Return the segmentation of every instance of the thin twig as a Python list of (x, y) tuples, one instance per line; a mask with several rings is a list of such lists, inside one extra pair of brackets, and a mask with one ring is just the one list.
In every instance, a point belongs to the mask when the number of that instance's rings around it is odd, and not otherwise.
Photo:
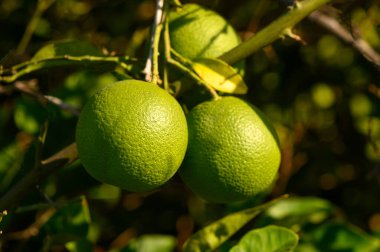
[(35, 11), (28, 25), (20, 42), (16, 50), (18, 54), (22, 54), (24, 53), (39, 22), (43, 14), (51, 5), (56, 0), (39, 0)]
[(16, 89), (21, 92), (29, 95), (37, 99), (37, 101), (41, 102), (43, 104), (50, 103), (58, 107), (71, 113), (76, 116), (79, 116), (80, 112), (81, 111), (77, 108), (64, 102), (60, 99), (56, 97), (51, 96), (47, 96), (35, 91), (31, 88), (29, 86), (26, 82), (18, 81), (14, 83), (15, 90)]
[(80, 109), (73, 106), (64, 102), (60, 99), (57, 97), (52, 96), (44, 95), (44, 98), (49, 102), (54, 105), (55, 105), (60, 108), (69, 112), (76, 116), (79, 116), (80, 114)]
[(80, 56), (63, 55), (52, 58), (37, 60), (32, 59), (28, 61), (26, 61), (7, 69), (3, 69), (0, 73), (0, 82), (11, 83), (22, 77), (26, 75), (40, 70), (45, 69), (52, 67), (67, 66), (76, 64), (99, 63), (113, 63), (118, 66), (127, 71), (130, 72), (132, 71), (132, 65), (127, 62), (137, 63), (137, 59), (131, 58), (127, 56), (120, 57), (114, 56), (92, 56), (88, 55)]
[[(169, 68), (168, 62), (171, 58), (170, 50), (171, 48), (170, 44), (169, 25), (169, 23), (167, 17), (164, 21), (164, 35), (163, 33), (164, 39), (164, 55), (165, 59), (163, 63), (163, 82), (165, 90), (170, 91), (169, 82), (169, 71), (168, 66)], [(165, 8), (165, 12), (168, 13), (168, 9), (169, 7), (166, 3)]]
[(217, 93), (215, 89), (202, 79), (194, 72), (186, 66), (174, 59), (171, 58), (167, 60), (169, 64), (173, 65), (175, 67), (193, 79), (198, 83), (204, 86), (209, 92), (213, 98), (214, 99), (220, 99), (220, 97)]
[(156, 27), (156, 34), (153, 49), (153, 69), (152, 82), (156, 84), (159, 80), (158, 60), (159, 52), (159, 44), (161, 32), (163, 28), (163, 25), (161, 24)]
[(274, 41), (282, 37), (287, 30), (290, 29), (304, 18), (317, 9), (332, 0), (305, 0), (300, 2), (290, 11), (282, 16), (278, 18), (266, 27), (261, 30), (243, 43), (220, 56), (219, 58), (229, 64), (233, 64), (247, 57), (262, 48), (268, 45)]
[(57, 209), (53, 207), (51, 207), (38, 216), (34, 223), (33, 222), (30, 226), (23, 230), (6, 234), (4, 235), (3, 239), (6, 240), (25, 240), (35, 236), (38, 235), (39, 231), (44, 224), (56, 213)]
[(164, 0), (156, 0), (156, 10), (155, 17), (154, 21), (152, 25), (151, 38), (149, 52), (145, 67), (143, 71), (145, 75), (145, 80), (151, 82), (157, 83), (158, 77), (158, 68), (157, 64), (158, 60), (157, 61), (158, 53), (158, 46), (160, 35), (162, 28), (163, 27), (159, 28), (157, 27), (162, 26), (162, 23), (164, 19)]
[(350, 32), (333, 17), (329, 16), (325, 14), (320, 11), (316, 11), (309, 15), (309, 19), (318, 24), (322, 26), (337, 36), (347, 43), (351, 44), (356, 50), (360, 53), (369, 61), (377, 66), (380, 71), (380, 54), (373, 49), (366, 41), (359, 37), (354, 38)]
[(6, 210), (10, 210), (17, 206), (19, 203), (31, 190), (33, 188), (42, 181), (57, 170), (61, 168), (74, 162), (78, 158), (76, 145), (77, 144), (73, 143), (52, 156), (42, 161), (40, 166), (36, 169), (33, 169), (14, 185), (5, 195), (0, 198), (0, 211)]

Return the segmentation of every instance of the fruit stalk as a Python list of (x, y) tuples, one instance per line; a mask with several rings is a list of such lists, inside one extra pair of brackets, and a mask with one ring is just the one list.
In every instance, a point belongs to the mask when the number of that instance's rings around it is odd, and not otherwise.
[(215, 100), (220, 98), (215, 89), (212, 87), (206, 82), (201, 78), (193, 71), (185, 65), (190, 63), (191, 62), (187, 62), (187, 59), (183, 57), (172, 49), (171, 52), (176, 56), (179, 61), (172, 59), (174, 58), (169, 57), (167, 58), (167, 62), (181, 71), (186, 74), (193, 79), (198, 83), (206, 88), (209, 92), (213, 98)]
[(331, 32), (344, 41), (349, 44), (365, 57), (369, 61), (375, 65), (375, 66), (380, 67), (380, 54), (373, 48), (371, 46), (368, 42), (361, 38), (356, 35), (355, 34), (355, 38), (350, 31), (349, 31), (336, 19), (327, 15), (320, 11), (314, 11), (309, 17), (310, 20), (320, 25)]
[(279, 18), (274, 21), (266, 27), (238, 46), (225, 53), (221, 56), (219, 58), (223, 60), (229, 64), (233, 64), (245, 58), (254, 53), (260, 49), (268, 45), (279, 38), (283, 37), (285, 35), (286, 31), (290, 29), (296, 24), (311, 13), (325, 4), (332, 0), (306, 0), (299, 3), (290, 11), (286, 14)]
[(157, 0), (156, 3), (156, 10), (155, 17), (154, 21), (152, 25), (151, 38), (151, 45), (149, 49), (149, 53), (144, 70), (143, 71), (145, 74), (145, 80), (149, 82), (157, 83), (158, 79), (158, 49), (161, 31), (162, 31), (162, 27), (164, 19), (164, 0)]

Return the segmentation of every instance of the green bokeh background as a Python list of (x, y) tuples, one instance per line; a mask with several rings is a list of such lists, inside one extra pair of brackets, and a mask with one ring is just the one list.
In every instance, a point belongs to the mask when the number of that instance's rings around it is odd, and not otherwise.
[[(163, 251), (169, 251), (185, 240), (194, 230), (226, 214), (283, 194), (319, 197), (331, 202), (340, 209), (336, 215), (368, 233), (380, 235), (380, 70), (349, 45), (310, 20), (305, 18), (293, 31), (303, 39), (302, 43), (289, 38), (280, 39), (246, 59), (245, 81), (250, 88), (246, 98), (265, 112), (275, 125), (282, 147), (282, 161), (278, 180), (271, 192), (245, 203), (229, 205), (206, 204), (193, 195), (176, 176), (161, 190), (153, 194), (131, 194), (110, 186), (100, 184), (87, 175), (79, 161), (61, 170), (33, 189), (20, 204), (18, 213), (10, 213), (0, 224), (3, 232), (10, 233), (25, 229), (32, 224), (44, 208), (24, 211), (25, 207), (52, 202), (71, 202), (83, 194), (87, 201), (81, 207), (89, 207), (91, 222), (86, 214), (80, 214), (80, 229), (86, 222), (90, 229), (84, 237), (47, 243), (50, 234), (42, 232), (23, 241), (8, 239), (0, 244), (3, 251), (24, 251), (28, 248), (38, 249), (48, 245), (56, 251), (90, 251), (95, 248), (101, 251), (136, 251), (136, 246), (149, 246), (150, 242), (163, 245)], [(37, 0), (1, 0), (0, 5), (0, 64), (7, 67), (31, 58), (35, 52), (49, 41), (72, 39), (89, 41), (101, 51), (118, 55), (128, 54), (144, 60), (146, 56), (146, 43), (154, 13), (154, 1), (146, 0), (113, 1), (101, 0), (57, 0), (43, 15), (24, 54), (16, 56), (15, 50), (33, 13)], [(33, 167), (36, 137), (43, 122), (49, 120), (49, 127), (42, 157), (47, 157), (73, 142), (77, 117), (52, 105), (42, 106), (28, 96), (15, 92), (0, 92), (0, 196)], [(96, 69), (59, 69), (36, 75), (40, 89), (44, 94), (53, 95), (74, 106), (81, 108), (91, 94), (105, 85), (118, 79), (118, 75)], [(279, 0), (194, 1), (215, 10), (228, 19), (244, 40), (288, 10)], [(328, 15), (333, 15), (354, 34), (358, 34), (380, 53), (380, 5), (378, 1), (360, 0), (356, 1), (340, 1), (324, 10)], [(152, 233), (170, 236), (143, 236)], [(238, 242), (239, 234), (234, 238)]]

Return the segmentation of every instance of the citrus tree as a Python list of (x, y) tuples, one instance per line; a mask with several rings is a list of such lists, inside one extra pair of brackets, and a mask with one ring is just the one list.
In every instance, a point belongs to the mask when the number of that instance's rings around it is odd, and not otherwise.
[(320, 0), (286, 1), (188, 1), (166, 0), (148, 1), (4, 0), (0, 8), (5, 38), (1, 40), (0, 85), (1, 104), (0, 139), (0, 251), (238, 251), (380, 251), (380, 206), (377, 202), (380, 129), (379, 106), (380, 32), (380, 4), (375, 1), (342, 1)]

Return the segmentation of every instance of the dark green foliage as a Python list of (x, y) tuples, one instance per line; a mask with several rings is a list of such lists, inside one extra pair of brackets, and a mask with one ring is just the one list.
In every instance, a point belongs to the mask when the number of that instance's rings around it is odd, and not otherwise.
[[(300, 237), (295, 251), (352, 252), (380, 251), (380, 206), (378, 202), (380, 191), (380, 67), (369, 60), (353, 46), (306, 17), (292, 31), (302, 38), (301, 42), (288, 37), (277, 40), (247, 58), (244, 79), (249, 91), (242, 97), (261, 109), (274, 122), (282, 152), (282, 163), (278, 178), (271, 191), (244, 202), (229, 204), (211, 204), (203, 201), (189, 191), (177, 175), (158, 191), (143, 193), (132, 193), (97, 182), (86, 173), (79, 160), (52, 170), (50, 175), (35, 179), (13, 209), (0, 209), (0, 251), (83, 251), (160, 252), (181, 251), (186, 240), (195, 241), (195, 250), (205, 248), (220, 251), (250, 251), (258, 248), (257, 239), (268, 248), (274, 245), (275, 251), (289, 251)], [(0, 206), (6, 194), (19, 189), (18, 185), (33, 171), (41, 167), (40, 163), (75, 141), (74, 133), (78, 114), (88, 99), (95, 91), (112, 82), (130, 78), (142, 79), (151, 26), (155, 9), (155, 1), (128, 0), (124, 1), (99, 0), (93, 1), (57, 0), (42, 14), (32, 33), (25, 51), (19, 53), (18, 46), (38, 4), (50, 0), (1, 0), (0, 8)], [(292, 10), (287, 5), (314, 0), (294, 1), (209, 1), (181, 1), (201, 4), (216, 11), (232, 24), (243, 41), (264, 28), (278, 17)], [(380, 52), (380, 5), (378, 1), (362, 0), (358, 1), (337, 1), (322, 8), (321, 12), (335, 19), (356, 38), (360, 37), (374, 49), (375, 54)], [(208, 91), (201, 86), (177, 94), (173, 85), (169, 85), (186, 110), (211, 97)], [(283, 199), (268, 207), (265, 202), (284, 194), (290, 194), (289, 199)], [(249, 215), (243, 215), (250, 208), (261, 210)], [(28, 90), (17, 88), (18, 81), (27, 85)], [(49, 97), (57, 98), (56, 104), (48, 101)], [(45, 53), (37, 52), (44, 47), (50, 49)], [(233, 219), (227, 224), (219, 225), (226, 219)], [(276, 240), (271, 246), (263, 241)], [(46, 140), (42, 141), (42, 133), (46, 133)], [(161, 52), (159, 64), (164, 56)], [(231, 224), (238, 224), (231, 230)], [(43, 126), (47, 122), (47, 132)]]

